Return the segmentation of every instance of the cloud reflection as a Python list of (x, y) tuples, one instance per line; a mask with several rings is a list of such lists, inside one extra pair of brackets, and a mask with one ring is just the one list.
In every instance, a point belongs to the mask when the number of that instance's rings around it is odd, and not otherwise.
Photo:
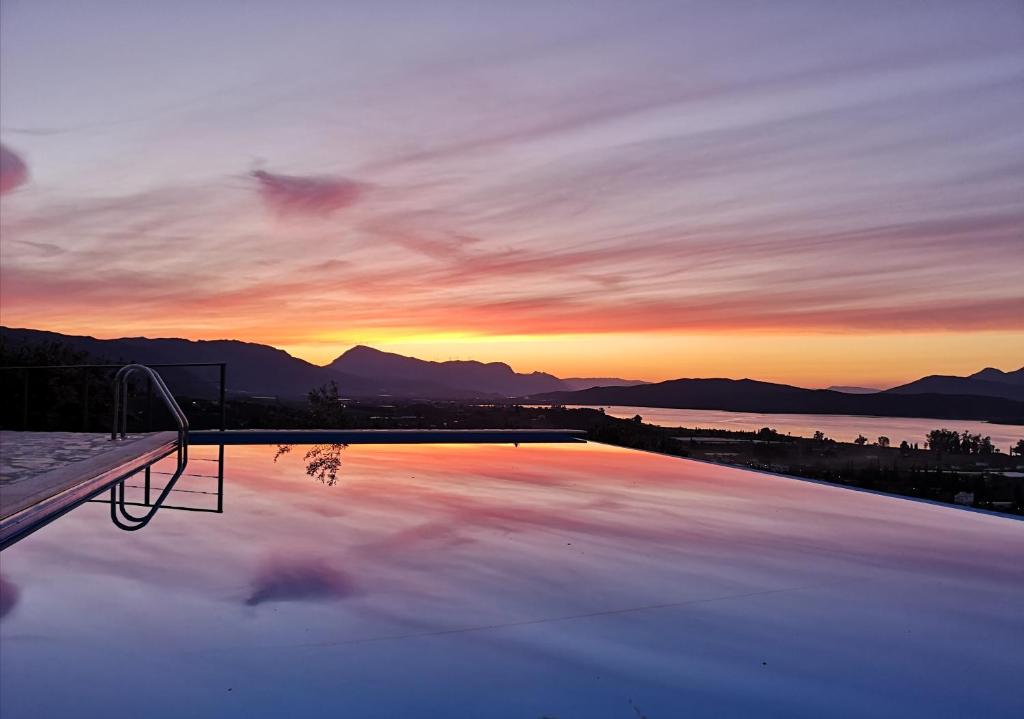
[(0, 575), (0, 619), (4, 618), (12, 611), (19, 601), (20, 595), (20, 590), (14, 583)]
[(245, 605), (254, 606), (274, 602), (340, 600), (356, 594), (355, 584), (346, 574), (330, 566), (324, 560), (305, 558), (275, 558), (265, 562), (252, 581), (252, 592), (245, 601)]
[(27, 181), (28, 177), (28, 168), (22, 158), (9, 148), (0, 143), (0, 195), (10, 192)]

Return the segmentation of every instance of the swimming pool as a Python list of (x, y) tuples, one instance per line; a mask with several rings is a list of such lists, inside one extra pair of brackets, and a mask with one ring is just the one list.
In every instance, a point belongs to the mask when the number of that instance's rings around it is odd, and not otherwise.
[[(278, 455), (275, 447), (227, 447), (222, 513), (161, 509), (147, 528), (130, 534), (113, 527), (105, 504), (86, 504), (1, 553), (4, 595), (0, 634), (0, 712), (5, 718), (129, 714), (140, 716), (567, 717), (792, 716), (1019, 716), (1024, 710), (1024, 521), (588, 443), (540, 445), (448, 445), (320, 447), (320, 457), (301, 445)], [(175, 505), (216, 509), (216, 447), (195, 447), (187, 476), (175, 487)], [(307, 463), (340, 458), (336, 481), (306, 474)]]

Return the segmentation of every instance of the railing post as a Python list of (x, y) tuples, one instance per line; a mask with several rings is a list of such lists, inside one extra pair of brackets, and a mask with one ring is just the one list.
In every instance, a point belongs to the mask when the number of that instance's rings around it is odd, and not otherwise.
[(129, 401), (129, 397), (128, 376), (126, 375), (122, 382), (122, 408), (120, 433), (121, 439), (125, 439), (127, 434), (127, 425)]
[(220, 383), (219, 390), (220, 416), (220, 430), (225, 432), (226, 426), (226, 363), (220, 363), (219, 370), (219, 379)]
[(23, 371), (23, 396), (22, 419), (22, 427), (23, 431), (28, 431), (29, 387), (29, 374), (27, 369)]
[(82, 431), (84, 432), (88, 431), (88, 423), (89, 415), (88, 411), (89, 407), (89, 375), (87, 369), (83, 369), (83, 404), (82, 427)]
[(147, 376), (147, 413), (146, 432), (152, 432), (153, 392), (153, 383), (151, 378)]
[(224, 476), (224, 461), (225, 445), (220, 443), (218, 451), (218, 469), (217, 492), (217, 513), (223, 513)]

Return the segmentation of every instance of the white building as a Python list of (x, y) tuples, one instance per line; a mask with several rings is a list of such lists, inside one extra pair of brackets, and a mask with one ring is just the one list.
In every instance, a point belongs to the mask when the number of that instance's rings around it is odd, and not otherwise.
[(961, 491), (954, 496), (954, 502), (959, 505), (964, 505), (969, 506), (973, 504), (974, 500), (974, 493), (970, 492)]

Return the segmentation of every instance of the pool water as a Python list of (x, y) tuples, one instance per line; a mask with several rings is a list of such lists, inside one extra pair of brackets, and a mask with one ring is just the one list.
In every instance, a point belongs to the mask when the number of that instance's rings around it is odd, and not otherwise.
[[(86, 504), (0, 554), (3, 591), (0, 625), (0, 713), (5, 718), (131, 714), (137, 716), (561, 717), (802, 716), (1022, 716), (1024, 706), (1024, 521), (594, 444), (357, 446), (306, 456), (311, 447), (227, 447), (222, 514), (163, 508), (143, 531), (123, 533), (111, 524), (107, 504)], [(194, 447), (188, 476), (176, 486), (175, 505), (215, 508), (215, 447)], [(340, 459), (334, 482), (306, 465), (324, 457)]]

